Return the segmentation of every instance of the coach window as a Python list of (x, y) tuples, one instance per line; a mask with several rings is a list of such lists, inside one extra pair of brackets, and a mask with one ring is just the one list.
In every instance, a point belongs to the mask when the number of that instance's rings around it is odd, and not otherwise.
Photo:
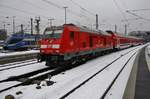
[(74, 32), (72, 30), (70, 33), (70, 37), (73, 41), (74, 37)]

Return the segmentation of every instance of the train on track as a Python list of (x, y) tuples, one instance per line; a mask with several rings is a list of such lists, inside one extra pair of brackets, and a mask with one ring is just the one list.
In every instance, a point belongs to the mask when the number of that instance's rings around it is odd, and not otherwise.
[(55, 67), (60, 66), (66, 64), (75, 64), (80, 62), (84, 62), (91, 58), (102, 54), (108, 52), (125, 48), (136, 45), (143, 44), (143, 39), (130, 36), (127, 36), (115, 33), (111, 31), (106, 31), (106, 32), (99, 30), (93, 30), (89, 29), (86, 27), (80, 27), (73, 24), (64, 24), (63, 26), (59, 26), (47, 27), (44, 32), (45, 37), (44, 38), (40, 40), (40, 53), (38, 56), (38, 60), (41, 61), (46, 61), (46, 65), (48, 66)]
[(3, 46), (3, 49), (6, 50), (16, 50), (14, 51), (19, 50), (25, 50), (29, 49), (38, 48), (38, 43), (37, 45), (38, 40), (37, 35), (33, 34), (35, 35), (28, 34), (26, 33), (18, 33), (14, 34), (7, 38)]

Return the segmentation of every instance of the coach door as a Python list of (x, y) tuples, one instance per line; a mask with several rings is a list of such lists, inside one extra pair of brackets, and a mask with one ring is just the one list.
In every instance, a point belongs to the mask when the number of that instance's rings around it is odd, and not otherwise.
[(93, 42), (92, 35), (90, 35), (89, 42), (90, 47), (92, 48), (93, 46)]
[(117, 38), (117, 48), (120, 49), (120, 38)]
[(77, 51), (78, 49), (78, 33), (74, 31), (71, 31), (70, 33), (70, 37), (71, 41), (70, 42), (70, 46), (71, 46), (73, 51)]

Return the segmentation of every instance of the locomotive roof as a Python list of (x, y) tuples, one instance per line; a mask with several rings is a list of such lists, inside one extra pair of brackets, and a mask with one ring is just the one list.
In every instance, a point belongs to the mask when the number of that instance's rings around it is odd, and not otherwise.
[(50, 26), (52, 27), (48, 27), (44, 30), (59, 30), (63, 29), (63, 26)]
[(83, 26), (84, 27), (78, 27), (80, 28), (80, 32), (81, 31), (92, 33), (105, 35), (111, 35), (109, 34), (108, 33), (101, 30), (97, 30), (91, 29), (88, 28)]
[(79, 26), (72, 24), (64, 24), (66, 25), (78, 27), (80, 30), (80, 31), (92, 33), (106, 35), (110, 35), (110, 34), (101, 30), (91, 29), (85, 26)]
[(110, 37), (110, 34), (101, 30), (99, 30), (91, 29), (85, 26), (79, 26), (72, 24), (63, 24), (65, 25), (57, 26), (48, 27), (44, 30), (46, 31), (47, 30), (60, 30), (64, 28), (64, 26), (74, 26), (80, 29), (80, 31), (91, 33), (100, 34), (105, 35), (109, 35)]
[(85, 26), (79, 26), (72, 24), (66, 24), (64, 25), (69, 25), (74, 26), (80, 29), (80, 31), (91, 33), (100, 34), (105, 35), (109, 35), (110, 37), (110, 34), (101, 30), (91, 29)]

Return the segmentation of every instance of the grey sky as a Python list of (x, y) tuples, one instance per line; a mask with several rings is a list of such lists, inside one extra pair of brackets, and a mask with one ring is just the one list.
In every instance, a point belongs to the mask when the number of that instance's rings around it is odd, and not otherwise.
[[(149, 9), (150, 0), (0, 0), (0, 28), (3, 28), (4, 21), (6, 23), (10, 23), (11, 25), (5, 27), (11, 31), (12, 31), (12, 16), (17, 16), (15, 17), (16, 23), (16, 27), (17, 31), (19, 29), (18, 24), (19, 26), (22, 22), (25, 26), (25, 28), (29, 28), (30, 17), (35, 18), (36, 16), (40, 16), (41, 18), (41, 30), (43, 30), (47, 25), (48, 27), (48, 18), (54, 18), (53, 24), (56, 25), (60, 25), (64, 23), (64, 9), (60, 7), (67, 6), (67, 23), (73, 23), (77, 24), (84, 25), (94, 28), (95, 20), (95, 14), (99, 14), (99, 19), (100, 29), (105, 30), (110, 29), (114, 30), (115, 23), (118, 27), (118, 31), (120, 32), (124, 32), (124, 24), (128, 24), (128, 31), (137, 30), (150, 30), (150, 21), (148, 21), (141, 19), (135, 20), (131, 20), (127, 22), (123, 21), (123, 20), (127, 19), (131, 19), (138, 18), (130, 14), (126, 13), (126, 10), (147, 9)], [(133, 12), (136, 14), (146, 19), (150, 19), (150, 10), (142, 10), (144, 11), (139, 11)], [(51, 3), (52, 4), (45, 2), (46, 1), (50, 1)], [(11, 17), (9, 19), (5, 18), (7, 16)], [(81, 9), (79, 6), (83, 7), (84, 9)], [(87, 10), (91, 12), (89, 12), (85, 11), (85, 8)]]

